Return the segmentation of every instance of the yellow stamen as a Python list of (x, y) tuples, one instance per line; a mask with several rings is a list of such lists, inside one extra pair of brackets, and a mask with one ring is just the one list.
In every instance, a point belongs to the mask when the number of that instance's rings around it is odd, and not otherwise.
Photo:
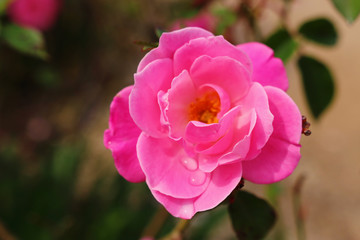
[(209, 91), (204, 94), (200, 97), (195, 99), (195, 101), (190, 104), (189, 109), (189, 120), (191, 121), (193, 120), (198, 121), (209, 124), (212, 123), (217, 123), (218, 121), (217, 114), (220, 112), (221, 106), (219, 95), (214, 91)]

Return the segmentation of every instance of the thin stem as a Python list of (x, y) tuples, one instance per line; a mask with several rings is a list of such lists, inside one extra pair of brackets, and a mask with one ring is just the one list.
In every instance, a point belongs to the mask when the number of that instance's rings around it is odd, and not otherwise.
[(297, 239), (300, 240), (304, 240), (306, 239), (305, 230), (305, 222), (303, 208), (301, 202), (301, 193), (305, 178), (305, 176), (304, 175), (300, 175), (298, 179), (296, 180), (295, 185), (293, 189), (293, 206), (295, 218), (297, 234)]
[(15, 236), (12, 235), (6, 228), (0, 220), (0, 239), (9, 240), (16, 240)]
[(160, 240), (181, 240), (184, 232), (188, 226), (190, 222), (190, 220), (180, 219), (174, 229), (167, 235), (163, 238)]
[(156, 235), (161, 229), (169, 215), (165, 208), (163, 207), (159, 207), (157, 211), (143, 232), (142, 236), (145, 237), (155, 237)]

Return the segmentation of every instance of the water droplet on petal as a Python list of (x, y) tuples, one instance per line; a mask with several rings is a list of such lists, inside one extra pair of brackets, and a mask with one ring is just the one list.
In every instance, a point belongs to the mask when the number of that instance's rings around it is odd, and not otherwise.
[(204, 184), (206, 179), (206, 174), (204, 172), (198, 171), (193, 173), (190, 176), (189, 180), (191, 185), (198, 186)]
[(113, 143), (110, 141), (108, 141), (108, 145), (111, 145)]
[(186, 157), (181, 159), (181, 162), (186, 169), (191, 171), (195, 171), (197, 169), (198, 165), (196, 161), (196, 160), (193, 159), (188, 157)]

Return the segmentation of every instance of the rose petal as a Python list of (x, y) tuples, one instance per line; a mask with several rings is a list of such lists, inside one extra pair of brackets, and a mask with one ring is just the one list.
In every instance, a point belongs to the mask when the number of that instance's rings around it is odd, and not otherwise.
[(175, 217), (181, 218), (184, 219), (190, 219), (194, 216), (196, 212), (194, 207), (194, 203), (195, 199), (194, 198), (188, 199), (184, 199), (174, 198), (170, 196), (168, 196), (157, 191), (153, 190), (150, 189), (155, 199), (163, 205), (169, 213), (170, 213)]
[(157, 94), (161, 91), (167, 91), (170, 87), (173, 78), (172, 63), (172, 59), (159, 59), (161, 60), (156, 60), (151, 63), (141, 72), (134, 75), (135, 81), (134, 87), (130, 95), (130, 113), (134, 121), (139, 127), (143, 131), (154, 137), (162, 137), (166, 131), (168, 129), (161, 125), (161, 113)]
[(230, 98), (232, 103), (237, 101), (247, 94), (250, 87), (251, 80), (250, 75), (247, 69), (245, 69), (243, 65), (237, 61), (229, 57), (225, 56), (212, 58), (208, 56), (204, 55), (196, 59), (192, 65), (190, 74), (194, 82), (195, 86), (200, 86), (204, 84), (212, 84), (221, 87), (227, 94)]
[(195, 100), (196, 96), (196, 90), (194, 86), (193, 82), (186, 70), (185, 69), (182, 73), (175, 77), (172, 83), (171, 88), (168, 92), (168, 103), (169, 101), (168, 109), (166, 113), (170, 126), (170, 133), (172, 138), (178, 139), (184, 136), (185, 132), (185, 128), (189, 121), (189, 107), (191, 103)]
[[(213, 58), (221, 56), (225, 56), (239, 62), (248, 72), (251, 72), (251, 63), (247, 55), (238, 48), (228, 42), (221, 36), (217, 36), (215, 37), (211, 37), (194, 39), (190, 41), (177, 50), (174, 55), (174, 73), (177, 75), (185, 69), (189, 71), (196, 59), (202, 56), (206, 55)], [(226, 78), (221, 80), (226, 81)], [(207, 68), (208, 71), (211, 68)], [(191, 76), (193, 77), (191, 71)]]
[(229, 196), (232, 191), (233, 191), (240, 181), (242, 176), (242, 169), (241, 164), (239, 161), (238, 163), (223, 165), (216, 168), (212, 174), (210, 183), (204, 193), (199, 196), (195, 201), (194, 205), (196, 211), (203, 211), (211, 209), (215, 207)]
[(260, 154), (254, 159), (249, 161), (243, 161), (243, 174), (244, 178), (254, 183), (265, 184), (273, 183), (281, 180), (285, 178), (291, 174), (294, 170), (297, 165), (300, 158), (300, 145), (296, 145), (292, 144), (280, 139), (274, 138), (270, 138), (268, 142), (262, 150)]
[(259, 82), (262, 86), (274, 86), (280, 88), (285, 91), (288, 89), (288, 80), (284, 66), (282, 61), (278, 58), (274, 57), (274, 53), (272, 49), (261, 43), (253, 42), (238, 45), (237, 47), (242, 50), (248, 55), (252, 62), (253, 66), (253, 76), (252, 74), (253, 81)]
[(185, 138), (186, 140), (197, 144), (202, 143), (209, 143), (209, 142), (213, 144), (213, 142), (218, 140), (225, 135), (225, 134), (229, 129), (234, 122), (234, 120), (239, 112), (239, 107), (235, 107), (226, 113), (219, 121), (219, 123), (208, 124), (197, 121), (190, 121), (186, 128)]
[(245, 159), (251, 159), (255, 157), (259, 154), (261, 150), (268, 140), (273, 131), (273, 125), (272, 125), (274, 117), (270, 110), (267, 95), (263, 87), (259, 83), (255, 82), (250, 89), (248, 94), (239, 104), (243, 107), (244, 111), (250, 111), (255, 108), (257, 116), (256, 124), (251, 134), (251, 144), (250, 149)]
[(241, 163), (234, 164), (230, 164), (221, 166), (212, 173), (211, 180), (207, 188), (204, 193), (197, 198), (181, 199), (171, 197), (161, 193), (157, 191), (151, 190), (151, 191), (154, 196), (173, 216), (178, 217), (185, 219), (191, 219), (196, 212), (208, 210), (213, 208), (220, 204), (224, 200), (226, 199), (238, 184), (240, 181), (242, 176), (242, 172)]
[(243, 162), (244, 176), (246, 179), (255, 183), (271, 183), (282, 180), (291, 174), (297, 165), (300, 158), (300, 145), (298, 144), (300, 140), (302, 127), (300, 111), (296, 105), (286, 93), (277, 88), (269, 86), (265, 88), (269, 98), (270, 110), (274, 115), (274, 119), (273, 123), (274, 127), (274, 131), (266, 145), (261, 151), (260, 155), (250, 161)]
[(257, 116), (254, 108), (252, 111), (246, 112), (241, 115), (238, 120), (238, 123), (232, 130), (234, 137), (232, 140), (233, 143), (235, 143), (232, 148), (225, 152), (225, 154), (219, 158), (219, 164), (227, 164), (233, 162), (237, 160), (241, 160), (245, 159), (249, 152), (250, 146), (251, 148), (252, 133), (256, 124), (257, 120)]
[(138, 66), (137, 72), (141, 72), (148, 64), (158, 59), (168, 58), (172, 58), (175, 51), (183, 45), (191, 40), (196, 38), (213, 36), (213, 34), (201, 28), (195, 27), (186, 28), (171, 32), (164, 32), (161, 36), (159, 40), (159, 46), (147, 53), (141, 61)]
[(104, 133), (104, 145), (111, 150), (115, 161), (115, 165), (119, 173), (127, 180), (131, 182), (141, 182), (145, 180), (145, 176), (140, 166), (136, 151), (136, 144), (141, 131), (133, 121), (129, 113), (129, 95), (132, 89), (132, 86), (125, 88), (116, 95), (113, 100), (110, 107), (110, 113), (109, 128)]
[(198, 170), (198, 165), (197, 160), (189, 156), (185, 151), (181, 143), (167, 138), (158, 139), (150, 137), (142, 133), (139, 138), (137, 146), (137, 150), (140, 163), (146, 177), (146, 181), (149, 187), (153, 190), (159, 191), (163, 194), (177, 198), (192, 198), (200, 195), (204, 191), (208, 184), (209, 180), (208, 174)]
[(275, 118), (273, 122), (274, 131), (272, 137), (279, 138), (294, 144), (298, 144), (300, 141), (302, 129), (302, 119), (300, 111), (297, 106), (295, 102), (283, 91), (279, 89), (274, 87), (269, 86), (264, 88), (268, 96), (269, 101), (270, 109)]

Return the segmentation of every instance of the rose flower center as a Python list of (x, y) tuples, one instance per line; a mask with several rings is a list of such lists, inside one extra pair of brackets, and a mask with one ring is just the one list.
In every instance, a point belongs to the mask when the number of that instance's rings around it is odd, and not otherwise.
[(204, 94), (200, 97), (195, 99), (195, 101), (190, 104), (189, 109), (189, 120), (191, 121), (193, 120), (198, 121), (209, 124), (212, 123), (218, 123), (218, 121), (217, 114), (220, 112), (221, 106), (219, 95), (214, 91), (209, 91)]

